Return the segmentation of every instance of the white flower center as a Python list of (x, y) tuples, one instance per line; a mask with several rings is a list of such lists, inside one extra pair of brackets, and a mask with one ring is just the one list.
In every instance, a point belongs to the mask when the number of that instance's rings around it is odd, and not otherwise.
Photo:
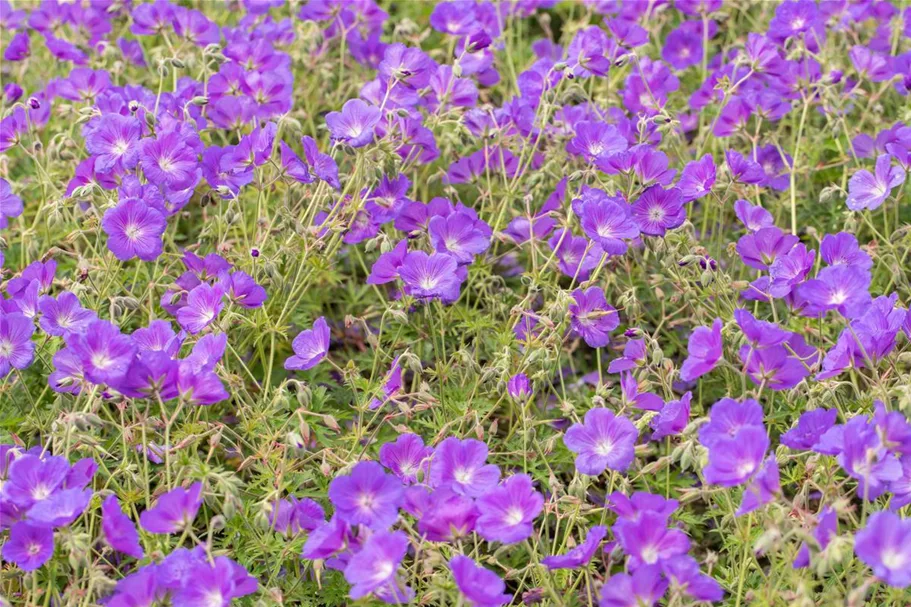
[(882, 563), (887, 569), (896, 571), (904, 568), (907, 561), (906, 555), (898, 551), (890, 549), (886, 549), (881, 556)]
[(658, 561), (659, 553), (657, 548), (653, 545), (649, 545), (642, 550), (641, 557), (646, 564), (651, 565)]
[(127, 238), (132, 241), (136, 241), (143, 235), (143, 231), (140, 225), (134, 224), (129, 224), (125, 227), (124, 232)]
[(424, 290), (432, 290), (436, 288), (438, 281), (438, 279), (430, 275), (426, 275), (421, 278), (419, 282), (419, 286)]
[(91, 361), (93, 366), (98, 369), (105, 369), (110, 366), (113, 362), (113, 360), (103, 353), (96, 353), (92, 355)]
[(612, 441), (606, 439), (598, 442), (595, 446), (595, 452), (599, 455), (605, 457), (610, 455), (614, 448)]
[(601, 237), (609, 238), (613, 236), (613, 227), (607, 224), (603, 224), (597, 227), (597, 234)]
[(360, 496), (358, 500), (359, 507), (363, 510), (368, 511), (373, 509), (374, 499), (374, 495), (367, 493)]
[(522, 510), (518, 507), (514, 507), (508, 510), (505, 521), (508, 525), (513, 526), (520, 524), (524, 518), (524, 514)]
[(224, 598), (220, 590), (214, 589), (207, 593), (204, 600), (204, 604), (208, 607), (221, 607), (224, 603)]
[(470, 483), (473, 477), (473, 471), (465, 468), (460, 468), (455, 471), (453, 475), (456, 481), (461, 484), (466, 484)]
[(394, 572), (395, 568), (394, 564), (390, 561), (382, 561), (376, 565), (375, 572), (375, 579), (380, 580), (385, 580), (389, 578)]
[(113, 148), (115, 155), (120, 156), (124, 155), (128, 150), (130, 145), (127, 141), (123, 140), (117, 140), (114, 145)]
[(12, 355), (13, 351), (13, 346), (12, 342), (8, 340), (3, 340), (5, 341), (0, 341), (0, 357), (8, 357)]
[(45, 485), (39, 484), (33, 488), (31, 495), (33, 500), (40, 501), (46, 499), (51, 493), (51, 489)]
[(746, 476), (752, 473), (755, 469), (755, 462), (743, 462), (738, 466), (737, 470), (738, 476)]

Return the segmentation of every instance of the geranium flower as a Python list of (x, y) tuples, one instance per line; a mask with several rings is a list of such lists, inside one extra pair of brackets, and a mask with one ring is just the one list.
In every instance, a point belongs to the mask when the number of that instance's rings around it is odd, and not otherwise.
[(621, 472), (626, 470), (634, 459), (634, 447), (639, 434), (631, 421), (604, 408), (594, 408), (586, 413), (582, 424), (576, 423), (567, 430), (564, 436), (564, 444), (577, 455), (575, 462), (577, 470), (583, 474), (596, 476), (609, 469)]

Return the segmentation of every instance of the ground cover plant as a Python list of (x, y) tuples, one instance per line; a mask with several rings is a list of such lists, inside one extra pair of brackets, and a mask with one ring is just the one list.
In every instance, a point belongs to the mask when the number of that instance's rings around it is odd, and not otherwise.
[(0, 1), (2, 104), (0, 140), (0, 604), (54, 606), (348, 605), (352, 604), (682, 606), (684, 605), (911, 605), (911, 191), (911, 7), (889, 1), (529, 0), (426, 2), (356, 0)]

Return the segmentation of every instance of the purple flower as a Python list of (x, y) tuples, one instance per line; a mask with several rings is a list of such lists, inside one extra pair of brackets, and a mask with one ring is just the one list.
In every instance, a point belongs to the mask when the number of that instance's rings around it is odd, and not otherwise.
[(691, 392), (687, 392), (681, 399), (667, 402), (660, 410), (656, 416), (651, 420), (651, 427), (654, 431), (651, 440), (659, 440), (667, 436), (680, 434), (686, 427), (689, 421), (690, 411), (690, 407), (692, 396)]
[(531, 395), (532, 391), (530, 380), (524, 373), (518, 373), (510, 378), (507, 383), (507, 391), (510, 397), (517, 401), (524, 401)]
[(336, 509), (336, 516), (350, 525), (362, 524), (376, 530), (388, 529), (398, 518), (398, 509), (402, 502), (403, 488), (401, 481), (394, 476), (385, 473), (381, 465), (375, 462), (366, 461), (356, 464), (352, 469), (350, 475), (336, 477), (330, 484), (328, 492), (329, 497)]
[(852, 233), (841, 232), (834, 235), (828, 234), (823, 237), (820, 246), (820, 254), (824, 262), (831, 266), (843, 265), (856, 267), (861, 270), (869, 270), (873, 264), (872, 260), (866, 252), (860, 249), (857, 239)]
[(805, 316), (820, 316), (831, 310), (835, 310), (847, 318), (856, 318), (871, 304), (871, 297), (868, 292), (871, 280), (870, 272), (854, 267), (841, 265), (823, 268), (815, 278), (807, 281), (798, 287), (798, 296), (807, 303), (801, 314)]
[(568, 65), (572, 70), (573, 77), (586, 78), (592, 75), (605, 76), (608, 72), (614, 56), (620, 53), (615, 44), (599, 26), (589, 26), (578, 31), (568, 46), (566, 53)]
[(476, 526), (479, 535), (490, 542), (497, 541), (507, 544), (517, 543), (529, 537), (533, 531), (533, 520), (543, 511), (544, 497), (533, 488), (532, 478), (525, 474), (517, 474), (508, 478), (499, 486), (477, 498), (477, 507), (480, 513)]
[(587, 280), (592, 270), (596, 267), (603, 253), (598, 245), (593, 245), (584, 236), (576, 237), (568, 230), (560, 229), (548, 240), (548, 246), (552, 249), (558, 260), (558, 267), (564, 275), (581, 280)]
[(3, 56), (4, 60), (11, 62), (18, 62), (30, 56), (30, 39), (27, 31), (20, 31), (11, 37)]
[(320, 317), (315, 320), (311, 329), (304, 330), (297, 335), (291, 344), (295, 354), (284, 361), (284, 368), (288, 370), (307, 370), (319, 364), (328, 353), (330, 337), (329, 327), (324, 317)]
[(218, 191), (220, 197), (227, 199), (236, 197), (243, 187), (252, 182), (254, 175), (253, 168), (237, 161), (235, 157), (235, 146), (210, 146), (203, 150), (201, 168), (202, 174), (210, 186)]
[(629, 206), (613, 199), (600, 190), (591, 189), (582, 195), (580, 212), (581, 224), (585, 234), (601, 247), (604, 252), (610, 255), (623, 255), (629, 246), (623, 240), (634, 238), (639, 235), (640, 230), (633, 218)]
[(261, 286), (249, 275), (242, 271), (235, 271), (229, 275), (225, 276), (221, 283), (222, 288), (232, 302), (245, 308), (251, 309), (261, 307), (267, 298), (266, 290)]
[(542, 559), (541, 563), (551, 570), (560, 569), (577, 569), (588, 564), (601, 543), (602, 539), (607, 535), (607, 529), (605, 526), (597, 525), (590, 528), (583, 542), (570, 550), (565, 555), (559, 555), (549, 556)]
[(758, 320), (748, 311), (744, 309), (739, 308), (734, 310), (734, 318), (744, 335), (747, 341), (753, 348), (760, 349), (775, 346), (782, 344), (792, 337), (792, 333), (781, 328), (777, 324), (769, 322)]
[[(840, 450), (837, 454), (838, 463), (847, 474), (858, 481), (857, 494), (865, 500), (874, 500), (886, 491), (890, 482), (899, 479), (902, 473), (901, 466), (897, 458), (882, 447), (882, 443), (875, 426), (871, 424), (866, 416), (858, 416), (848, 420), (840, 434)], [(828, 433), (820, 442), (822, 446)]]
[(765, 179), (765, 174), (761, 165), (749, 157), (745, 157), (738, 152), (731, 150), (726, 150), (725, 157), (734, 182), (739, 182), (747, 184), (761, 184)]
[(573, 293), (574, 304), (570, 304), (568, 308), (571, 326), (574, 333), (582, 338), (591, 347), (596, 348), (608, 345), (610, 341), (610, 332), (617, 328), (619, 324), (619, 316), (615, 308), (607, 304), (603, 291), (600, 287), (591, 287), (585, 290), (577, 288)]
[(781, 443), (792, 449), (799, 450), (810, 450), (816, 445), (824, 433), (834, 426), (838, 413), (836, 409), (816, 409), (802, 413), (796, 426), (781, 435)]
[(414, 251), (408, 253), (399, 269), (399, 275), (404, 284), (404, 289), (407, 294), (420, 300), (426, 300), (438, 298), (446, 302), (451, 302), (457, 300), (464, 275), (459, 275), (457, 258), (445, 253), (434, 253), (429, 255), (422, 251)]
[(95, 172), (106, 173), (113, 170), (118, 172), (134, 168), (138, 162), (139, 158), (140, 141), (142, 126), (138, 119), (132, 116), (124, 116), (117, 114), (105, 114), (100, 117), (87, 123), (83, 130), (87, 152), (95, 157)]
[(301, 140), (305, 156), (306, 163), (312, 175), (325, 182), (336, 190), (340, 189), (337, 164), (331, 156), (320, 152), (314, 139), (308, 136), (304, 136)]
[(93, 493), (92, 489), (84, 489), (80, 487), (58, 490), (47, 498), (39, 501), (27, 511), (27, 519), (36, 524), (54, 527), (60, 527), (69, 525), (79, 517), (88, 505)]
[(769, 272), (771, 278), (768, 288), (769, 296), (777, 298), (782, 298), (790, 295), (795, 287), (802, 283), (813, 266), (815, 259), (815, 250), (808, 251), (804, 244), (798, 242), (787, 254), (777, 257), (770, 267)]
[[(622, 372), (620, 384), (621, 386), (621, 392), (624, 402), (628, 403), (637, 408), (652, 411), (661, 411), (665, 404), (661, 398), (654, 394), (647, 392), (640, 392), (639, 385), (632, 372)], [(670, 413), (675, 410), (679, 411), (679, 408), (675, 408), (668, 411)]]
[(778, 464), (774, 454), (768, 457), (760, 470), (750, 480), (744, 490), (741, 504), (735, 514), (739, 516), (749, 513), (770, 502), (780, 490), (780, 481)]
[(206, 283), (201, 283), (191, 290), (187, 298), (187, 304), (179, 309), (176, 314), (177, 321), (180, 326), (191, 334), (197, 334), (211, 324), (218, 316), (222, 310), (224, 293), (220, 285), (212, 286)]
[(739, 356), (744, 365), (748, 377), (757, 385), (764, 385), (773, 390), (787, 390), (794, 387), (810, 374), (812, 367), (816, 364), (817, 354), (816, 349), (808, 346), (802, 336), (793, 333), (785, 344), (766, 348), (753, 348), (747, 345), (742, 346), (739, 352)]
[(394, 443), (386, 443), (380, 448), (379, 461), (405, 484), (409, 485), (417, 482), (419, 473), (426, 472), (430, 457), (434, 452), (433, 447), (425, 446), (421, 437), (415, 434), (401, 434)]
[(121, 333), (119, 327), (107, 321), (97, 320), (89, 324), (84, 334), (70, 334), (65, 339), (67, 346), (83, 366), (85, 377), (90, 381), (97, 384), (116, 384), (125, 376), (136, 353), (136, 349), (130, 337)]
[(455, 555), (450, 561), (449, 565), (457, 587), (469, 605), (476, 607), (497, 607), (512, 602), (512, 596), (505, 593), (505, 584), (501, 578), (491, 571), (478, 565), (471, 559), (462, 555)]
[(631, 339), (625, 344), (622, 357), (612, 360), (607, 371), (610, 373), (620, 373), (624, 371), (630, 371), (635, 369), (642, 365), (646, 360), (646, 345), (644, 339)]
[[(821, 550), (825, 550), (833, 537), (837, 535), (838, 527), (838, 516), (836, 511), (830, 506), (825, 506), (817, 517), (817, 523), (813, 535)], [(799, 549), (798, 554), (793, 563), (793, 568), (803, 568), (808, 566), (810, 562), (810, 553), (809, 546), (804, 542)]]
[(628, 146), (628, 142), (615, 126), (602, 122), (581, 121), (574, 126), (575, 134), (573, 139), (567, 143), (566, 150), (571, 154), (582, 156), (591, 162), (603, 157), (608, 157), (626, 150)]
[(476, 255), (484, 253), (490, 246), (491, 229), (485, 222), (479, 220), (464, 212), (457, 212), (446, 217), (436, 216), (430, 219), (428, 229), (431, 243), (437, 252), (449, 254), (461, 264), (471, 263)]
[(178, 487), (160, 496), (153, 507), (140, 513), (140, 526), (149, 533), (158, 534), (171, 534), (181, 532), (193, 522), (202, 503), (202, 483), (196, 482), (186, 489)]
[[(700, 22), (690, 21), (685, 21), (666, 37), (662, 51), (662, 59), (678, 70), (683, 70), (691, 66), (700, 64), (703, 57), (703, 27)], [(709, 38), (715, 28), (709, 25)], [(709, 24), (714, 24), (712, 20)]]
[(882, 511), (873, 514), (869, 519), (865, 528), (856, 533), (854, 550), (857, 556), (873, 570), (874, 574), (888, 585), (898, 588), (907, 588), (911, 583), (911, 520), (902, 519), (894, 513)]
[(302, 557), (310, 560), (325, 559), (342, 549), (346, 541), (347, 525), (342, 519), (334, 515), (331, 520), (316, 527), (309, 535), (302, 551)]
[(769, 446), (769, 438), (764, 428), (753, 426), (741, 427), (732, 437), (719, 438), (709, 445), (709, 464), (702, 470), (707, 484), (729, 487), (739, 485), (747, 481), (754, 473), (758, 471)]
[(399, 269), (402, 265), (408, 252), (408, 243), (407, 239), (403, 239), (391, 250), (380, 255), (372, 266), (370, 274), (367, 278), (367, 284), (384, 284), (396, 280), (399, 276)]
[(36, 455), (28, 453), (15, 458), (9, 466), (7, 479), (4, 483), (0, 492), (5, 502), (14, 504), (25, 510), (29, 509), (35, 504), (47, 499), (62, 486), (70, 470), (67, 461), (61, 457), (48, 457), (41, 459)]
[(633, 461), (635, 444), (638, 437), (638, 433), (633, 423), (626, 418), (615, 414), (606, 408), (594, 408), (586, 413), (582, 424), (573, 424), (564, 434), (564, 443), (570, 451), (576, 453), (575, 465), (578, 471), (589, 476), (596, 476), (608, 469), (620, 472), (625, 471)]
[(399, 362), (399, 357), (396, 357), (392, 362), (389, 370), (386, 375), (382, 388), (382, 401), (378, 398), (373, 398), (368, 406), (372, 410), (377, 409), (396, 396), (402, 386), (402, 368)]
[(386, 586), (396, 586), (395, 576), (399, 565), (406, 554), (409, 544), (408, 536), (402, 531), (389, 532), (381, 531), (370, 536), (363, 546), (350, 560), (344, 571), (345, 579), (351, 584), (350, 597), (355, 600), (359, 599)]
[(709, 576), (700, 572), (698, 563), (690, 555), (679, 555), (667, 560), (661, 565), (666, 576), (672, 581), (674, 586), (697, 601), (717, 602), (723, 598), (724, 592), (719, 583)]
[(666, 186), (670, 184), (676, 174), (676, 170), (668, 168), (668, 157), (650, 145), (641, 144), (631, 149), (634, 171), (644, 185), (656, 184)]
[(499, 468), (495, 465), (486, 463), (488, 451), (487, 444), (474, 439), (459, 440), (455, 437), (449, 437), (438, 446), (430, 463), (429, 478), (430, 486), (436, 488), (450, 486), (455, 493), (472, 497), (479, 497), (489, 493), (496, 487), (500, 476)]
[(391, 179), (384, 175), (378, 186), (371, 190), (365, 202), (365, 208), (378, 223), (384, 224), (394, 220), (406, 205), (412, 202), (408, 197), (408, 191), (411, 186), (411, 182), (404, 174)]
[(262, 126), (257, 126), (247, 135), (243, 136), (237, 146), (233, 148), (230, 161), (236, 166), (250, 168), (262, 166), (269, 160), (273, 150), (275, 137), (277, 133), (277, 125), (273, 122), (269, 122)]
[(770, 212), (759, 206), (754, 206), (745, 200), (741, 199), (734, 203), (734, 210), (737, 217), (749, 232), (756, 232), (762, 229), (774, 226), (774, 220)]
[(435, 490), (429, 496), (429, 501), (422, 509), (418, 523), (418, 531), (430, 541), (439, 542), (452, 542), (468, 535), (474, 531), (480, 512), (475, 502), (469, 497), (454, 493), (450, 487), (443, 487)]
[(644, 511), (635, 519), (620, 518), (613, 527), (614, 534), (622, 548), (630, 557), (630, 568), (634, 569), (642, 565), (654, 565), (673, 557), (684, 554), (688, 551), (690, 544), (689, 540), (684, 532), (675, 528), (667, 528), (667, 518), (661, 514), (649, 511)]
[(117, 206), (106, 211), (102, 220), (102, 227), (108, 236), (108, 247), (120, 261), (126, 261), (136, 257), (144, 261), (153, 261), (161, 254), (163, 246), (161, 238), (167, 227), (167, 222), (161, 213), (138, 198), (128, 198), (121, 201)]
[(171, 131), (160, 135), (154, 139), (145, 139), (140, 150), (140, 163), (144, 174), (149, 181), (156, 185), (168, 187), (172, 190), (183, 190), (193, 186), (198, 179), (200, 174), (196, 152), (187, 145), (180, 132), (176, 131)]
[[(194, 551), (182, 562), (173, 563), (171, 573), (181, 576), (180, 582), (164, 583), (176, 588), (172, 597), (173, 605), (195, 606), (213, 603), (213, 597), (222, 607), (226, 607), (232, 603), (233, 599), (248, 595), (256, 591), (259, 583), (240, 565), (226, 557), (215, 557), (212, 563), (204, 557), (204, 553)], [(159, 566), (166, 569), (168, 565), (167, 560)], [(167, 559), (173, 558), (179, 552), (175, 551)], [(168, 574), (159, 574), (160, 578)]]
[(708, 373), (717, 366), (723, 355), (723, 344), (721, 333), (723, 322), (719, 319), (715, 319), (711, 328), (705, 327), (699, 327), (694, 330), (688, 342), (688, 356), (681, 367), (680, 374), (681, 379), (685, 381), (692, 381)]
[(20, 313), (6, 313), (0, 310), (0, 377), (5, 377), (11, 368), (24, 369), (30, 365), (33, 359), (35, 346), (31, 339), (34, 332), (34, 326), (33, 321)]
[(33, 571), (41, 567), (50, 560), (54, 552), (54, 533), (51, 527), (43, 525), (35, 525), (26, 521), (21, 521), (12, 525), (9, 537), (2, 547), (2, 555), (5, 560), (15, 564), (24, 571)]
[(768, 270), (770, 266), (778, 256), (788, 253), (800, 240), (797, 236), (783, 233), (778, 227), (772, 227), (762, 228), (753, 233), (748, 234), (740, 238), (736, 246), (737, 251), (746, 265), (759, 270)]
[(599, 602), (599, 607), (654, 607), (668, 589), (669, 582), (662, 574), (661, 566), (653, 566), (641, 566), (635, 569), (632, 574), (622, 573), (615, 574), (607, 579), (601, 589), (601, 596)]
[(122, 511), (116, 496), (111, 494), (102, 504), (102, 531), (107, 542), (113, 549), (138, 559), (143, 559), (144, 552), (139, 542), (139, 537), (133, 522)]
[(668, 230), (676, 229), (682, 225), (686, 218), (686, 212), (684, 206), (685, 199), (681, 197), (681, 191), (676, 188), (666, 190), (660, 185), (656, 184), (645, 190), (632, 206), (632, 217), (642, 234), (657, 236), (664, 236)]
[(400, 43), (394, 43), (387, 47), (383, 58), (378, 67), (379, 76), (389, 80), (394, 80), (410, 89), (420, 89), (428, 85), (431, 77), (435, 71), (436, 65), (432, 59), (419, 49), (408, 47)]
[(13, 194), (9, 182), (4, 179), (0, 178), (0, 229), (6, 228), (8, 224), (8, 219), (20, 216), (24, 209), (22, 201), (20, 197)]
[(81, 307), (78, 297), (68, 291), (64, 291), (55, 299), (49, 296), (42, 296), (38, 304), (41, 315), (39, 322), (40, 327), (49, 335), (59, 336), (63, 337), (72, 333), (84, 333), (90, 323), (97, 319), (96, 312)]
[(850, 50), (849, 55), (853, 65), (860, 75), (869, 78), (871, 82), (880, 82), (888, 80), (894, 75), (890, 68), (889, 59), (885, 56), (861, 45), (855, 45)]
[(344, 142), (354, 148), (363, 147), (372, 141), (374, 136), (374, 129), (379, 122), (382, 114), (380, 109), (370, 105), (359, 99), (350, 99), (344, 105), (341, 112), (331, 112), (326, 115), (326, 122), (333, 140)]
[(893, 494), (889, 504), (889, 508), (894, 511), (911, 503), (911, 455), (905, 455), (900, 458), (901, 470), (901, 475), (890, 483), (889, 490)]
[(689, 202), (700, 198), (708, 194), (711, 190), (715, 182), (716, 176), (716, 170), (712, 157), (707, 154), (699, 160), (688, 163), (684, 169), (678, 182), (677, 186), (682, 196), (684, 202)]
[(846, 203), (850, 210), (857, 211), (866, 209), (873, 210), (882, 205), (891, 192), (893, 188), (902, 184), (905, 178), (904, 168), (891, 166), (891, 156), (887, 154), (882, 154), (876, 160), (874, 173), (864, 170), (859, 171), (852, 176), (848, 185), (848, 195)]

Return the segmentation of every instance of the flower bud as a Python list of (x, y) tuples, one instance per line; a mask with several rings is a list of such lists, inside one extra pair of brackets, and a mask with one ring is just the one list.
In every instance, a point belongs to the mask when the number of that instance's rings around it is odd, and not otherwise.
[(507, 384), (507, 390), (510, 397), (519, 402), (524, 402), (531, 394), (531, 386), (529, 378), (523, 373), (518, 373), (510, 378)]

